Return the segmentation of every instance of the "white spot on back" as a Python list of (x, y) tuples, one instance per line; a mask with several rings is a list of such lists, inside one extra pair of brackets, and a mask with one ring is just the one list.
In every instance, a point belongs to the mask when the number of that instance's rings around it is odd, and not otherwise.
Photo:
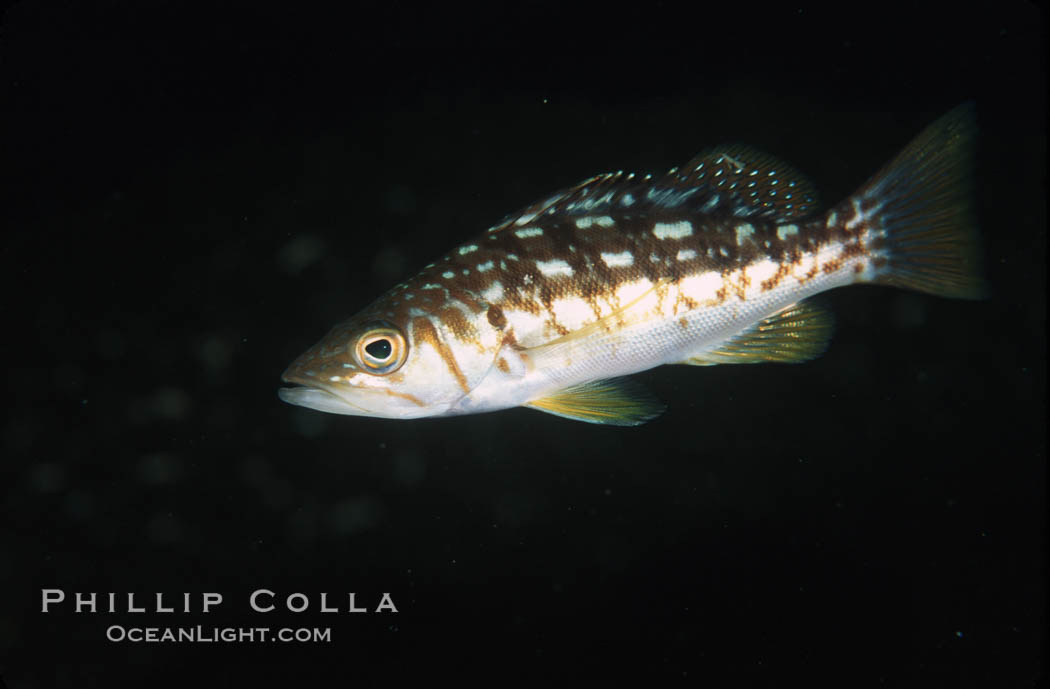
[(581, 229), (585, 229), (590, 227), (593, 225), (598, 225), (602, 227), (610, 227), (615, 224), (613, 218), (609, 216), (585, 216), (577, 219), (575, 221), (576, 226)]
[(775, 262), (767, 259), (763, 259), (747, 267), (748, 277), (750, 278), (752, 285), (758, 285), (762, 282), (771, 279), (777, 272), (780, 266)]
[(634, 282), (623, 284), (616, 288), (616, 296), (622, 306), (634, 301), (652, 289), (652, 283), (647, 279), (642, 279)]
[(537, 261), (536, 265), (541, 274), (547, 277), (562, 276), (567, 276), (571, 277), (573, 274), (573, 269), (563, 260), (559, 259), (555, 259), (550, 261)]
[(635, 201), (633, 197), (629, 192), (623, 195), (621, 200), (621, 204), (626, 207), (629, 207), (634, 204)]
[(458, 252), (461, 255), (466, 255), (475, 251), (479, 248), (477, 245), (471, 244), (460, 248)]
[(612, 253), (604, 252), (600, 255), (603, 262), (610, 268), (621, 267), (628, 267), (632, 266), (634, 261), (633, 256), (629, 250), (617, 253)]
[(450, 271), (447, 271), (442, 274), (443, 278), (448, 279), (452, 279), (455, 275), (456, 274)]
[(494, 262), (490, 260), (484, 263), (476, 265), (476, 269), (480, 272), (485, 272), (492, 269), (494, 266)]
[(491, 303), (500, 301), (503, 297), (504, 293), (503, 287), (500, 281), (493, 281), (493, 283), (487, 288), (481, 291), (481, 295), (486, 301)]
[(678, 252), (676, 257), (678, 261), (685, 261), (695, 259), (697, 254), (695, 250), (689, 249), (683, 249)]
[(754, 234), (754, 227), (749, 223), (744, 223), (735, 227), (736, 235), (736, 240), (738, 245), (742, 244), (743, 242)]
[(575, 330), (589, 321), (595, 320), (595, 315), (590, 305), (584, 300), (578, 297), (566, 297), (553, 300), (551, 307), (557, 322), (570, 330)]
[(544, 234), (544, 229), (537, 227), (529, 227), (518, 230), (514, 230), (514, 234), (519, 238), (527, 238), (541, 236)]
[(791, 224), (786, 225), (777, 226), (777, 236), (782, 241), (786, 240), (789, 236), (793, 236), (799, 234), (799, 229), (797, 225)]
[(701, 274), (683, 278), (680, 283), (680, 292), (687, 297), (699, 302), (717, 300), (717, 292), (723, 287), (723, 278), (718, 272), (708, 271)]
[(659, 239), (666, 239), (670, 238), (677, 239), (692, 236), (693, 232), (693, 227), (691, 222), (687, 221), (680, 221), (675, 223), (656, 223), (652, 231), (655, 237)]

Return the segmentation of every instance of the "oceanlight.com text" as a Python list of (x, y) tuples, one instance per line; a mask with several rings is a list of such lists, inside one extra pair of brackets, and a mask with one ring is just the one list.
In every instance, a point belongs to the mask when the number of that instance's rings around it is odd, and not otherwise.
[(331, 628), (323, 628), (219, 627), (199, 625), (194, 626), (144, 627), (112, 625), (106, 629), (106, 639), (114, 643), (256, 643), (264, 642), (295, 643), (331, 643)]

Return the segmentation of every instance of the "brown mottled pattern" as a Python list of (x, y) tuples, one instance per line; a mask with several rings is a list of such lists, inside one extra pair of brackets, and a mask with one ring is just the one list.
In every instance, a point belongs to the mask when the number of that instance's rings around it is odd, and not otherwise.
[[(779, 239), (776, 223), (766, 220), (729, 217), (663, 214), (659, 216), (609, 212), (600, 216), (612, 218), (612, 226), (577, 227), (573, 221), (543, 219), (522, 227), (504, 229), (478, 239), (479, 249), (463, 256), (454, 252), (420, 273), (405, 286), (419, 297), (408, 303), (440, 317), (455, 331), (469, 332), (462, 310), (448, 308), (443, 290), (421, 288), (425, 285), (438, 285), (448, 290), (449, 298), (468, 293), (477, 299), (498, 281), (504, 294), (495, 305), (501, 308), (539, 313), (550, 310), (553, 300), (569, 296), (579, 296), (593, 307), (597, 318), (600, 300), (612, 304), (616, 286), (644, 278), (654, 283), (662, 279), (675, 281), (700, 272), (716, 271), (727, 274), (764, 258), (784, 264), (785, 276), (791, 263), (800, 263), (804, 254), (816, 251), (843, 231), (830, 232), (822, 220), (798, 224), (798, 234)], [(652, 232), (657, 223), (673, 224), (685, 220), (694, 228), (690, 237), (658, 239)], [(559, 260), (564, 261), (573, 274), (546, 275), (540, 265)], [(608, 266), (601, 255), (625, 253), (631, 256), (631, 266)], [(517, 238), (514, 229), (542, 228), (543, 235)], [(747, 223), (754, 231), (738, 245), (736, 228)], [(696, 257), (678, 260), (679, 251), (694, 251)], [(491, 263), (493, 268), (480, 273), (477, 266)]]
[(470, 390), (466, 378), (459, 367), (453, 354), (446, 343), (440, 338), (434, 326), (429, 319), (421, 316), (412, 320), (411, 324), (413, 337), (417, 343), (425, 343), (435, 348), (438, 352), (461, 388), (466, 394)]
[[(734, 293), (742, 299), (750, 281), (745, 268), (754, 262), (768, 259), (782, 265), (775, 275), (761, 282), (763, 292), (774, 288), (790, 275), (802, 282), (841, 267), (843, 262), (868, 250), (860, 244), (861, 222), (845, 227), (857, 210), (848, 204), (837, 210), (838, 220), (832, 224), (823, 217), (805, 219), (815, 211), (815, 193), (807, 181), (790, 166), (746, 147), (724, 145), (655, 180), (621, 173), (601, 175), (542, 200), (439, 259), (373, 305), (375, 315), (405, 321), (420, 313), (436, 317), (460, 341), (477, 343), (478, 333), (471, 317), (484, 311), (492, 326), (502, 330), (506, 323), (505, 310), (542, 314), (555, 333), (566, 334), (568, 329), (556, 319), (553, 303), (563, 297), (579, 297), (591, 306), (596, 318), (617, 307), (616, 287), (643, 278), (672, 284), (694, 274), (715, 271), (725, 276), (740, 271), (719, 293), (721, 300)], [(831, 243), (842, 246), (841, 257), (799, 275), (803, 259)], [(630, 265), (607, 265), (601, 254), (630, 256)], [(691, 231), (653, 233), (657, 225), (680, 227), (686, 222)], [(688, 310), (698, 306), (680, 295), (681, 306)], [(794, 230), (778, 234), (778, 228), (792, 225)]]

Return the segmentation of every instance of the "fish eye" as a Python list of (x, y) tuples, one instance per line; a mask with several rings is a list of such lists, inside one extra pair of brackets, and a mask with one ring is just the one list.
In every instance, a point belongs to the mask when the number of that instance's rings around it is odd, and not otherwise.
[(386, 360), (391, 356), (393, 347), (388, 339), (384, 338), (382, 339), (374, 340), (365, 346), (366, 353), (371, 357), (377, 360)]
[(358, 337), (353, 348), (354, 358), (364, 371), (379, 374), (386, 374), (395, 371), (403, 364), (407, 357), (407, 344), (404, 337), (399, 330), (387, 323), (380, 322), (370, 324), (364, 330), (363, 334)]

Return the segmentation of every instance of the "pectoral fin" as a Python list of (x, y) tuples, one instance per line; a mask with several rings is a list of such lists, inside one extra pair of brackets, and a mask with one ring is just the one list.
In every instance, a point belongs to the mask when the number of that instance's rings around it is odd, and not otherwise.
[(601, 380), (574, 386), (546, 397), (530, 401), (525, 406), (566, 418), (592, 423), (621, 426), (634, 426), (642, 424), (659, 415), (666, 407), (638, 384), (625, 378)]
[(833, 328), (833, 318), (830, 312), (807, 302), (800, 302), (770, 316), (711, 350), (702, 352), (681, 362), (690, 365), (740, 364), (769, 362), (798, 363), (813, 359), (821, 355), (826, 349)]

